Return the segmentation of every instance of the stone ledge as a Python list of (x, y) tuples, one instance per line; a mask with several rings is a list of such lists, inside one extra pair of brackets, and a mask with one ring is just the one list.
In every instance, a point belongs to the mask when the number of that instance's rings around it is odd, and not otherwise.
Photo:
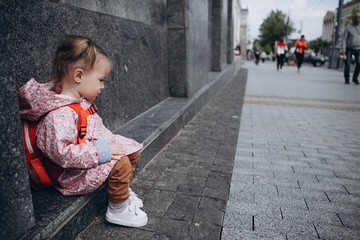
[[(144, 147), (141, 158), (138, 163), (136, 172), (140, 171), (178, 132), (184, 125), (192, 119), (195, 115), (233, 76), (240, 68), (241, 61), (238, 59), (221, 72), (210, 72), (208, 75), (208, 83), (190, 98), (169, 98), (160, 103), (127, 123), (120, 128), (114, 131), (114, 133), (120, 134), (144, 143)], [(86, 227), (99, 212), (104, 209), (107, 203), (106, 196), (106, 188), (103, 184), (97, 191), (83, 196), (67, 197), (63, 196), (53, 188), (45, 189), (32, 193), (35, 215), (36, 225), (31, 231), (24, 235), (22, 239), (74, 239), (78, 233), (85, 229)]]

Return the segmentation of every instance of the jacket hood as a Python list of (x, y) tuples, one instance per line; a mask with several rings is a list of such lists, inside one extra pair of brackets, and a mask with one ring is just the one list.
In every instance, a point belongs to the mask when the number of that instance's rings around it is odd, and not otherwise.
[(19, 89), (18, 96), (19, 103), (20, 113), (21, 118), (27, 119), (32, 121), (36, 121), (40, 119), (40, 117), (47, 113), (56, 109), (79, 101), (79, 100), (68, 98), (63, 98), (56, 95), (61, 93), (61, 87), (56, 87), (55, 83), (52, 82), (40, 84), (32, 78), (24, 85)]

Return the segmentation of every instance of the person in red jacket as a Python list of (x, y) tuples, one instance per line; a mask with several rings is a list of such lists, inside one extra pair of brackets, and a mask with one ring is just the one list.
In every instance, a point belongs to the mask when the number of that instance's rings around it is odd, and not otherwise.
[(300, 39), (295, 42), (294, 47), (297, 49), (295, 50), (297, 62), (298, 72), (300, 72), (300, 68), (304, 59), (304, 56), (305, 50), (307, 47), (307, 43), (306, 43), (304, 35), (302, 35)]
[(284, 61), (285, 55), (288, 49), (286, 43), (285, 44), (284, 40), (282, 36), (277, 44), (277, 50), (276, 48), (277, 56), (277, 70), (282, 69)]

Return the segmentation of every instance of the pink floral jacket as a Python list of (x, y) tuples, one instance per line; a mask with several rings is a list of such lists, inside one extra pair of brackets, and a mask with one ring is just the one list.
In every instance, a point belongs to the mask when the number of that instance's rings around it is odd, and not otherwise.
[(98, 188), (107, 178), (113, 166), (116, 162), (111, 157), (109, 144), (115, 143), (120, 144), (126, 150), (128, 155), (142, 149), (143, 145), (131, 139), (118, 135), (114, 134), (104, 126), (101, 117), (97, 114), (90, 115), (87, 119), (87, 123), (86, 144), (77, 144), (77, 135), (78, 137), (77, 125), (78, 115), (74, 110), (66, 106), (77, 101), (84, 110), (90, 107), (91, 103), (86, 99), (82, 98), (78, 100), (57, 95), (60, 90), (55, 88), (53, 83), (38, 84), (33, 78), (20, 88), (18, 93), (21, 117), (32, 121), (36, 121), (45, 116), (40, 122), (37, 130), (36, 139), (36, 144), (44, 153), (51, 160), (65, 169), (63, 174), (58, 179), (60, 186), (56, 187), (63, 195), (78, 195), (88, 193)]

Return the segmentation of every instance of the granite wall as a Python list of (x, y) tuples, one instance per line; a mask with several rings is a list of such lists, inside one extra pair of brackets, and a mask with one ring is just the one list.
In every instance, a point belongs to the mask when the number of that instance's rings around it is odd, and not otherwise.
[(17, 239), (34, 225), (33, 208), (26, 167), (16, 95), (17, 89), (33, 77), (40, 82), (48, 81), (49, 66), (58, 41), (67, 34), (85, 35), (91, 38), (109, 52), (114, 61), (114, 68), (105, 83), (105, 89), (95, 102), (99, 108), (105, 124), (108, 128), (115, 131), (125, 123), (171, 96), (180, 97), (188, 97), (194, 94), (207, 83), (209, 70), (220, 71), (230, 61), (227, 51), (229, 32), (228, 0), (102, 0), (88, 1), (62, 0), (15, 0), (11, 1), (0, 1), (1, 47), (1, 57), (0, 66), (2, 87), (0, 91), (1, 125), (0, 135), (1, 168), (0, 172), (1, 186), (1, 216), (0, 239)]
[(166, 0), (103, 0), (82, 1), (76, 0), (51, 0), (51, 2), (60, 3), (89, 10), (114, 16), (129, 20), (143, 23), (149, 25), (165, 27), (167, 22), (166, 13)]
[(30, 228), (34, 226), (35, 220), (33, 216), (34, 212), (32, 202), (22, 139), (20, 120), (18, 113), (17, 96), (17, 88), (15, 82), (15, 77), (12, 70), (11, 57), (11, 29), (10, 25), (12, 20), (7, 11), (9, 8), (13, 7), (12, 1), (0, 1), (0, 72), (1, 70), (0, 79), (1, 84), (0, 93), (0, 184), (0, 239), (17, 239), (25, 233)]
[(228, 31), (227, 32), (228, 24), (228, 3), (232, 0), (212, 0), (212, 67), (212, 71), (220, 71), (226, 66), (227, 62), (227, 49), (228, 41), (227, 43)]
[(188, 77), (186, 72), (187, 68), (187, 50), (186, 52), (187, 44), (186, 38), (187, 34), (187, 14), (185, 9), (187, 8), (186, 1), (172, 0), (167, 0), (168, 26), (168, 63), (169, 85), (170, 94), (173, 96), (186, 96), (188, 91)]
[(169, 76), (170, 92), (172, 96), (181, 97), (188, 97), (192, 95), (204, 85), (207, 81), (207, 73), (209, 70), (220, 71), (227, 63), (231, 63), (233, 54), (229, 55), (228, 46), (232, 47), (232, 40), (227, 38), (232, 37), (232, 12), (228, 15), (229, 9), (232, 11), (232, 0), (190, 0), (186, 1), (174, 0), (167, 0), (168, 12), (169, 72)]
[(187, 15), (188, 13), (187, 42), (188, 63), (187, 67), (188, 79), (189, 84), (188, 85), (189, 89), (187, 95), (190, 96), (197, 92), (203, 85), (207, 83), (208, 79), (208, 72), (209, 72), (207, 59), (211, 58), (208, 49), (210, 49), (208, 29), (208, 23), (209, 15), (208, 0), (189, 0), (188, 2)]
[(231, 64), (234, 60), (234, 34), (233, 27), (234, 29), (233, 12), (233, 2), (232, 0), (228, 0), (227, 20), (227, 64)]
[(209, 70), (208, 61), (211, 57), (209, 50), (211, 39), (209, 42), (209, 0), (190, 0), (186, 1), (178, 0), (167, 0), (168, 22), (168, 40), (169, 82), (171, 95), (177, 97), (188, 97), (192, 95), (204, 85), (207, 81), (207, 74)]

